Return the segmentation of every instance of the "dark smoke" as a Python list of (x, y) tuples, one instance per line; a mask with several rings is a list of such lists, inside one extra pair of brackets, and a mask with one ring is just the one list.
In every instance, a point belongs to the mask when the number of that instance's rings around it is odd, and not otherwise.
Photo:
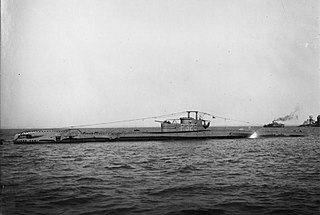
[(296, 119), (298, 119), (298, 115), (296, 115), (296, 111), (297, 112), (301, 109), (297, 106), (294, 111), (290, 113), (290, 114), (283, 117), (278, 117), (280, 118), (275, 119), (275, 121), (286, 121), (291, 120), (295, 118)]

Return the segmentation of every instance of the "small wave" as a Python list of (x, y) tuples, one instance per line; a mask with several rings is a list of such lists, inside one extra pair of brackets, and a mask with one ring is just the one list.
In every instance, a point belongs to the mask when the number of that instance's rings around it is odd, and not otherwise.
[(76, 205), (88, 203), (89, 201), (95, 199), (91, 197), (71, 197), (73, 198), (68, 198), (61, 200), (53, 202), (51, 203), (53, 204), (62, 206), (71, 205)]
[(70, 158), (74, 157), (69, 155), (67, 156), (62, 156), (61, 158), (65, 159), (66, 158)]
[(225, 211), (220, 209), (191, 209), (187, 210), (182, 210), (178, 211), (168, 212), (167, 215), (193, 215), (197, 214), (204, 215), (221, 215), (225, 213)]
[(7, 156), (3, 156), (3, 159), (8, 158), (20, 158), (24, 156), (20, 155), (9, 155)]
[(142, 164), (151, 163), (147, 160), (142, 160), (134, 162), (136, 164)]
[(114, 214), (114, 215), (121, 214), (125, 214), (129, 212), (131, 212), (137, 208), (135, 207), (120, 207), (116, 208), (106, 209), (95, 210), (93, 211), (80, 213), (79, 215), (84, 215), (101, 214), (111, 214), (109, 215)]
[(84, 181), (92, 182), (95, 181), (102, 182), (103, 180), (98, 178), (88, 177), (84, 177), (76, 180), (79, 182)]
[(97, 149), (90, 148), (83, 150), (85, 151), (89, 151), (87, 152), (94, 151)]
[(166, 161), (175, 159), (175, 157), (164, 157), (160, 158), (160, 160)]
[[(77, 177), (77, 175), (54, 175), (56, 176), (52, 176), (52, 179), (60, 180), (67, 179), (71, 179)], [(64, 169), (64, 171), (70, 171), (72, 170)]]
[(184, 173), (191, 173), (191, 172), (199, 170), (199, 169), (192, 165), (184, 165), (186, 166), (179, 167), (177, 171), (175, 172)]
[(193, 191), (197, 191), (193, 193), (200, 193), (207, 192), (208, 188), (206, 186), (197, 184), (199, 185), (192, 185), (182, 186), (166, 188), (159, 191), (152, 192), (151, 195), (163, 195), (175, 193), (188, 193)]
[(73, 169), (69, 167), (65, 168), (63, 168), (62, 171), (73, 171)]
[(134, 167), (127, 164), (122, 164), (124, 165), (113, 165), (104, 167), (104, 168), (109, 169), (136, 169)]
[(36, 193), (40, 196), (41, 195), (56, 193), (63, 194), (68, 193), (73, 191), (73, 188), (64, 186), (62, 187), (54, 187), (40, 190)]
[[(113, 188), (109, 186), (101, 184), (84, 184), (79, 186), (78, 185), (78, 189), (82, 192), (80, 193), (85, 192), (92, 193), (94, 191), (108, 190), (112, 190)], [(102, 196), (97, 196), (100, 197), (106, 197), (104, 196), (100, 194), (98, 195), (100, 195)], [(95, 194), (97, 195), (99, 194)]]
[(288, 215), (297, 214), (295, 211), (286, 209), (277, 209), (273, 210), (265, 214), (272, 215), (276, 215), (280, 214), (283, 215)]

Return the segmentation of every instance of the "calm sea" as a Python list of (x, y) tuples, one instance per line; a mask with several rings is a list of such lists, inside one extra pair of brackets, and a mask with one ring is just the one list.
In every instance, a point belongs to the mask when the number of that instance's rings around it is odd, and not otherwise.
[[(1, 205), (0, 214), (123, 214), (268, 214), (320, 214), (320, 128), (303, 128), (309, 135), (300, 137), (222, 140), (127, 142), (104, 143), (17, 145), (7, 142), (0, 146), (1, 170)], [(1, 139), (12, 140), (15, 130), (1, 130)]]

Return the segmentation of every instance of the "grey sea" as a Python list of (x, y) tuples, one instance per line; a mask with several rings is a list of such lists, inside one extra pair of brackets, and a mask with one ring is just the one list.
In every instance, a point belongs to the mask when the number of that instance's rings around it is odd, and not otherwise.
[(320, 214), (320, 128), (300, 128), (308, 134), (304, 137), (268, 138), (221, 140), (163, 141), (135, 142), (87, 143), (75, 144), (48, 144), (14, 145), (11, 141), (17, 130), (1, 130), (1, 138), (6, 141), (0, 146), (1, 170), (1, 205), (0, 214), (69, 214), (73, 215), (98, 214), (268, 214)]

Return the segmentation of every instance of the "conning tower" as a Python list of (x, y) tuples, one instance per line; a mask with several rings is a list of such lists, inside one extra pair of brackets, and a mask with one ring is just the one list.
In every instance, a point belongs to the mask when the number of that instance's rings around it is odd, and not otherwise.
[[(180, 117), (179, 119), (172, 119), (166, 120), (161, 122), (161, 132), (180, 132), (197, 131), (206, 130), (210, 125), (210, 121), (201, 119), (198, 111), (186, 111), (188, 116), (184, 117)], [(191, 116), (193, 113), (194, 117)]]

